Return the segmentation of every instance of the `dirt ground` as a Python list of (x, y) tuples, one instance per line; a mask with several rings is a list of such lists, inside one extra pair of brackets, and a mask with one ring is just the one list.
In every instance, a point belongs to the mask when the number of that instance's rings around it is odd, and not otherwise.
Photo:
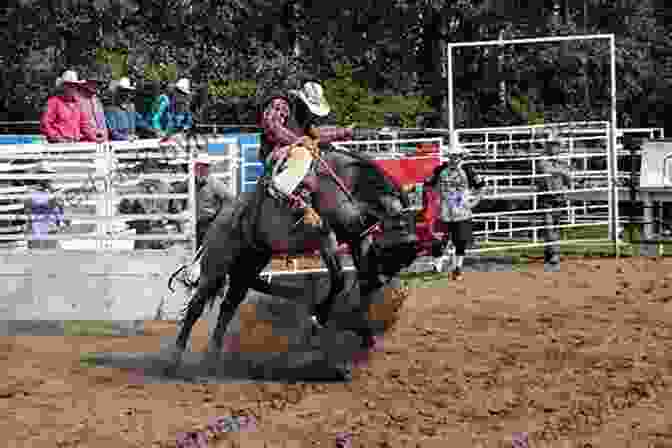
[[(529, 447), (672, 447), (672, 259), (653, 259), (601, 259), (565, 261), (560, 273), (545, 273), (541, 265), (531, 265), (521, 272), (495, 273), (468, 273), (460, 284), (445, 279), (413, 286), (401, 324), (384, 339), (383, 351), (373, 354), (368, 365), (355, 371), (355, 379), (350, 384), (147, 384), (132, 373), (118, 369), (81, 367), (79, 357), (84, 351), (158, 351), (160, 335), (174, 335), (174, 323), (148, 322), (152, 334), (130, 338), (17, 336), (0, 338), (0, 369), (5, 374), (0, 387), (0, 431), (7, 447), (173, 447), (178, 433), (202, 428), (210, 418), (235, 414), (255, 415), (258, 432), (232, 436), (211, 446), (274, 447), (334, 447), (337, 432), (351, 432), (355, 447), (485, 447), (510, 446), (513, 433), (529, 432)], [(208, 329), (202, 324), (196, 327), (193, 350), (204, 349)]]

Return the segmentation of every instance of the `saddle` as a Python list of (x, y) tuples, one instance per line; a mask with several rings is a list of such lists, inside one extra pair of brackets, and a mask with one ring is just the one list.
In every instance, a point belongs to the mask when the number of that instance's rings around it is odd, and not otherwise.
[(315, 174), (317, 161), (319, 157), (319, 149), (317, 145), (318, 140), (314, 138), (312, 144), (305, 146), (299, 143), (288, 147), (285, 156), (273, 164), (271, 171), (263, 176), (264, 191), (271, 197), (288, 205), (290, 209), (304, 212), (303, 222), (311, 226), (321, 226), (321, 218), (314, 210), (311, 203), (311, 190), (306, 181), (307, 176)]

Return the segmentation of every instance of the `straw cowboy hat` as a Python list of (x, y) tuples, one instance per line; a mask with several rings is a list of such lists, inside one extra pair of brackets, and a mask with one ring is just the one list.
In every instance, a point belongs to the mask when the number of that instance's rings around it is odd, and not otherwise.
[(320, 117), (328, 115), (331, 109), (324, 94), (322, 86), (316, 82), (306, 82), (301, 90), (290, 90), (290, 93), (300, 98), (306, 105), (312, 113)]
[(118, 80), (111, 81), (109, 88), (113, 92), (120, 90), (131, 91), (135, 91), (136, 87), (132, 86), (129, 77), (123, 77)]
[(87, 81), (80, 80), (76, 71), (66, 70), (57, 80), (57, 85), (63, 84), (67, 84), (82, 85)]
[(186, 95), (191, 95), (190, 82), (187, 78), (183, 78), (178, 80), (175, 86), (176, 90)]

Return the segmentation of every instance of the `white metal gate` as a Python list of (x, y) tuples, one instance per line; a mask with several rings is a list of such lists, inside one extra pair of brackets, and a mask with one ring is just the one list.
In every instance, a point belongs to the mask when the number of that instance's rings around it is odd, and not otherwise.
[[(544, 156), (543, 145), (547, 141), (549, 129), (559, 124), (456, 130), (457, 142), (471, 153), (464, 165), (471, 165), (486, 181), (483, 200), (474, 213), (475, 239), (481, 246), (471, 252), (484, 252), (500, 250), (505, 247), (512, 248), (521, 248), (545, 245), (542, 232), (550, 227), (542, 223), (544, 213), (555, 212), (559, 217), (559, 223), (555, 227), (565, 234), (561, 243), (566, 244), (601, 242), (609, 241), (608, 228), (610, 212), (613, 203), (609, 194), (611, 182), (608, 145), (609, 129), (607, 122), (563, 123), (565, 130), (559, 134), (564, 149), (558, 157)], [(570, 167), (572, 180), (568, 189), (552, 192), (540, 191), (536, 184), (545, 175), (538, 173), (537, 164), (544, 159), (564, 160)], [(550, 209), (540, 207), (540, 198), (549, 194), (566, 196), (563, 207)]]

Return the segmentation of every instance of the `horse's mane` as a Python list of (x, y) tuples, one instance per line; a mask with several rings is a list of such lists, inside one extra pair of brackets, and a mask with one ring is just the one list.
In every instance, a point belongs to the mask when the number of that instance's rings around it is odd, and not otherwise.
[(407, 208), (410, 204), (407, 195), (402, 192), (400, 187), (397, 182), (387, 175), (371, 158), (364, 155), (351, 152), (338, 148), (330, 147), (331, 152), (340, 154), (355, 161), (347, 163), (347, 165), (356, 165), (363, 171), (363, 175), (358, 177), (356, 182), (352, 186), (354, 194), (362, 195), (367, 202), (372, 202), (379, 203), (380, 199), (383, 195), (391, 195), (397, 198), (401, 201), (402, 207)]

